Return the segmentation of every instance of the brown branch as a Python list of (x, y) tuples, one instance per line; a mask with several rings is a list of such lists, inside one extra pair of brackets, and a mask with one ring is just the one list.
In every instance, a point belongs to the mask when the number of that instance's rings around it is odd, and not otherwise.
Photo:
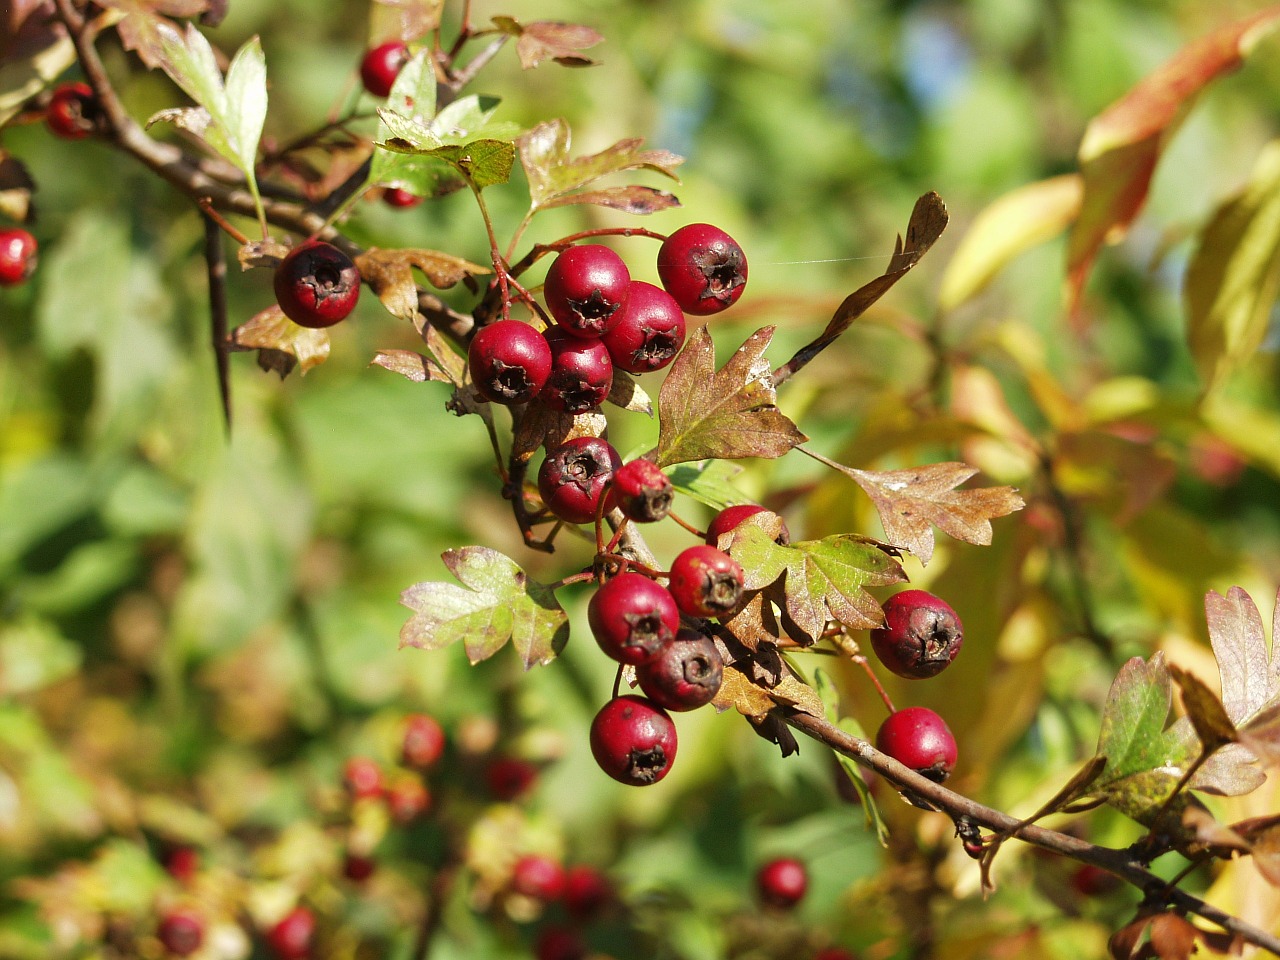
[(232, 406), (230, 382), (228, 329), (228, 311), (226, 293), (226, 261), (222, 241), (222, 229), (216, 219), (206, 214), (201, 214), (205, 230), (205, 253), (209, 290), (210, 312), (210, 333), (225, 424), (229, 432), (232, 421)]

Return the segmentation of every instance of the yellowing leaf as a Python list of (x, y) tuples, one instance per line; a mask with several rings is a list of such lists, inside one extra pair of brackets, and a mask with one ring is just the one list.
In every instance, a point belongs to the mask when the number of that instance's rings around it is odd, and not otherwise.
[(362, 279), (369, 284), (389, 312), (401, 319), (411, 320), (418, 314), (419, 296), (412, 270), (418, 268), (432, 285), (441, 289), (453, 286), (467, 276), (481, 275), (490, 272), (487, 268), (448, 254), (426, 249), (399, 249), (385, 250), (374, 247), (364, 252), (355, 260)]
[(275, 371), (283, 378), (297, 365), (303, 374), (324, 362), (328, 357), (330, 349), (330, 338), (327, 330), (303, 327), (288, 319), (277, 305), (273, 305), (233, 330), (230, 337), (234, 350), (259, 350), (259, 365), (265, 369)]

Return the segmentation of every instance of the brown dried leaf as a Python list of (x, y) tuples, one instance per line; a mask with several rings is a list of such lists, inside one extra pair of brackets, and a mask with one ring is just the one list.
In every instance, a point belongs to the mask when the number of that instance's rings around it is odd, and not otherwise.
[(556, 198), (542, 205), (542, 209), (579, 204), (593, 204), (635, 215), (647, 215), (682, 206), (679, 199), (672, 193), (641, 185), (627, 185), (591, 191), (583, 191)]
[(781, 632), (772, 603), (767, 600), (762, 590), (747, 593), (741, 607), (729, 618), (722, 622), (723, 627), (748, 650), (755, 652), (761, 643), (774, 641), (780, 636)]
[(787, 675), (775, 686), (769, 690), (769, 695), (779, 704), (792, 707), (801, 712), (820, 718), (825, 716), (825, 707), (820, 697), (814, 689), (793, 676)]
[[(1280, 656), (1269, 656), (1261, 618), (1258, 608), (1248, 593), (1238, 586), (1232, 586), (1225, 597), (1212, 590), (1205, 596), (1205, 610), (1212, 648), (1222, 676), (1222, 702), (1228, 716), (1233, 723), (1240, 725), (1275, 700), (1280, 690)], [(1276, 614), (1280, 617), (1280, 596), (1277, 596)]]
[(449, 288), (466, 277), (487, 274), (489, 269), (451, 255), (426, 249), (401, 249), (385, 250), (374, 247), (367, 250), (355, 260), (363, 280), (369, 284), (389, 312), (401, 319), (412, 321), (418, 313), (418, 291), (412, 268), (417, 267), (436, 288)]
[(31, 198), (36, 185), (22, 162), (0, 148), (0, 213), (12, 220), (20, 223), (28, 221), (31, 210)]
[(536, 451), (544, 446), (550, 450), (571, 439), (584, 436), (598, 437), (603, 435), (608, 425), (604, 415), (597, 410), (575, 415), (553, 410), (535, 400), (526, 406), (515, 431), (512, 447), (512, 457), (522, 462), (528, 462)]
[(653, 405), (649, 396), (633, 377), (621, 370), (615, 368), (613, 376), (613, 382), (607, 401), (628, 411), (645, 413), (648, 417), (653, 417)]
[(210, 0), (102, 0), (103, 7), (117, 11), (120, 17), (116, 26), (121, 42), (125, 49), (135, 52), (141, 61), (150, 69), (161, 68), (164, 58), (159, 29), (161, 24), (176, 28), (168, 17), (191, 18), (204, 14), (208, 9)]
[(232, 331), (228, 339), (235, 350), (259, 350), (259, 366), (277, 373), (283, 378), (297, 365), (303, 374), (327, 360), (330, 349), (330, 338), (327, 330), (302, 327), (287, 318), (277, 305), (272, 305)]
[(532, 69), (546, 59), (552, 59), (565, 66), (586, 66), (593, 65), (597, 62), (582, 55), (579, 51), (595, 46), (605, 38), (593, 28), (582, 25), (557, 21), (538, 21), (522, 24), (512, 17), (499, 16), (493, 18), (494, 24), (503, 31), (517, 37), (517, 53), (523, 69)]
[(431, 326), (423, 313), (419, 312), (414, 317), (412, 322), (428, 349), (430, 356), (445, 373), (456, 386), (462, 384), (466, 378), (466, 359), (456, 352), (440, 331)]
[(243, 271), (259, 267), (274, 269), (282, 259), (288, 255), (289, 247), (273, 238), (267, 238), (259, 241), (251, 241), (241, 246), (236, 254)]
[(452, 378), (430, 357), (408, 350), (385, 350), (377, 353), (371, 363), (398, 374), (414, 382), (433, 382), (453, 383)]
[(754, 718), (762, 717), (777, 705), (767, 691), (755, 683), (734, 665), (725, 665), (721, 687), (712, 702), (717, 710), (722, 712), (732, 707), (745, 716)]
[(1211, 753), (1220, 747), (1237, 740), (1237, 732), (1218, 697), (1199, 678), (1172, 663), (1168, 668), (1171, 676), (1181, 689), (1184, 708), (1199, 738), (1203, 752)]
[(1196, 950), (1197, 928), (1182, 916), (1172, 913), (1162, 913), (1153, 918), (1149, 928), (1151, 944), (1157, 956), (1163, 960), (1189, 960), (1192, 953)]

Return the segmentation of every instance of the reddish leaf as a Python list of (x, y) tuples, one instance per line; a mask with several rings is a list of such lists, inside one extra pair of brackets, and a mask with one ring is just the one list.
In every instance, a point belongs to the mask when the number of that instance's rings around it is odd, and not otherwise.
[(1068, 254), (1069, 293), (1074, 309), (1092, 265), (1103, 243), (1123, 235), (1144, 204), (1153, 173), (1161, 152), (1203, 88), (1215, 78), (1238, 67), (1252, 48), (1280, 21), (1280, 7), (1273, 7), (1251, 17), (1227, 25), (1190, 44), (1090, 122), (1080, 146), (1079, 159), (1084, 182), (1084, 196), (1080, 216), (1071, 231)]
[[(1232, 586), (1225, 597), (1212, 590), (1205, 596), (1205, 610), (1211, 645), (1222, 676), (1222, 702), (1231, 721), (1239, 725), (1273, 702), (1280, 691), (1280, 655), (1269, 656), (1261, 617), (1256, 605), (1247, 592), (1238, 586)], [(1280, 595), (1275, 612), (1280, 615)]]
[(681, 206), (677, 197), (672, 193), (640, 185), (631, 185), (574, 193), (556, 198), (542, 205), (542, 209), (578, 204), (593, 204), (635, 215), (647, 215)]
[(297, 364), (303, 374), (322, 363), (328, 358), (330, 347), (328, 330), (303, 327), (286, 318), (277, 305), (272, 305), (232, 331), (229, 338), (234, 350), (259, 350), (259, 365), (279, 374), (283, 379)]
[(1220, 700), (1200, 679), (1175, 665), (1169, 665), (1170, 674), (1181, 689), (1183, 705), (1200, 741), (1202, 752), (1211, 753), (1225, 745), (1236, 741), (1238, 735)]
[(538, 21), (522, 24), (512, 17), (499, 16), (493, 18), (494, 24), (503, 31), (517, 37), (517, 52), (523, 69), (532, 69), (544, 60), (551, 59), (565, 66), (588, 66), (596, 63), (579, 52), (603, 41), (603, 36), (593, 29), (583, 25), (554, 21)]

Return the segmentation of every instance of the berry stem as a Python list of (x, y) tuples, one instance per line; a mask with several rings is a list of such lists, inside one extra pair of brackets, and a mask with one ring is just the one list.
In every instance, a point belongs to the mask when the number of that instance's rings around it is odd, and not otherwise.
[(622, 554), (614, 553), (608, 553), (601, 551), (596, 558), (596, 564), (616, 564), (621, 572), (632, 571), (637, 572), (656, 580), (669, 577), (669, 572), (657, 570)]
[(684, 529), (692, 534), (702, 541), (706, 536), (706, 532), (681, 519), (674, 511), (669, 511), (667, 516)]
[(867, 658), (863, 655), (859, 654), (852, 657), (852, 661), (862, 667), (870, 679), (890, 714), (897, 713), (896, 709), (891, 699), (871, 667)]
[(243, 246), (252, 243), (246, 236), (214, 209), (211, 197), (205, 196), (198, 199), (197, 203), (203, 214), (226, 233)]

